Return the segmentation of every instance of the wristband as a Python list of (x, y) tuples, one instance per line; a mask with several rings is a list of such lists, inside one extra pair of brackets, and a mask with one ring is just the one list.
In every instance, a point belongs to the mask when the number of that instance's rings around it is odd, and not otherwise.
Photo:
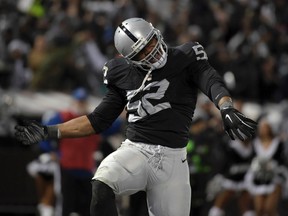
[(220, 110), (226, 109), (229, 108), (233, 108), (233, 104), (231, 100), (228, 100), (224, 102), (219, 106)]
[(55, 138), (53, 139), (57, 138), (57, 139), (61, 138), (61, 134), (59, 129), (57, 125), (53, 125), (51, 126), (47, 126), (47, 131), (49, 139), (50, 138)]

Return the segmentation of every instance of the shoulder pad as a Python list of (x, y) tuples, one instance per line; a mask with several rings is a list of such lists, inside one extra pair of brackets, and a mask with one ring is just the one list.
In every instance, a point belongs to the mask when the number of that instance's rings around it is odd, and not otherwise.
[(126, 59), (122, 57), (118, 57), (120, 58), (115, 58), (105, 63), (103, 67), (104, 84), (107, 85), (112, 85), (122, 89), (126, 89), (133, 88), (131, 85), (136, 83), (132, 83), (131, 76), (136, 75), (137, 74), (137, 70), (133, 65), (133, 64)]
[(185, 53), (190, 59), (191, 60), (195, 61), (204, 60), (208, 60), (207, 54), (206, 53), (202, 45), (197, 42), (193, 42), (191, 41), (177, 47), (175, 48), (178, 49), (180, 51)]
[(130, 64), (125, 58), (121, 57), (119, 58), (115, 58), (105, 63), (105, 64), (103, 67), (104, 84), (109, 85), (107, 84), (112, 85), (116, 82), (122, 79), (126, 74), (130, 67)]

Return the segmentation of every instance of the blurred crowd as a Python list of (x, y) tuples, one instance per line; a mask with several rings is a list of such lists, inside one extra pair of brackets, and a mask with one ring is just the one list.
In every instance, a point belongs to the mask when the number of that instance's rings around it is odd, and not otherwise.
[(80, 85), (86, 87), (93, 93), (99, 95), (103, 94), (101, 66), (109, 59), (117, 54), (114, 47), (113, 40), (114, 31), (119, 23), (126, 18), (138, 16), (146, 19), (163, 32), (165, 40), (170, 46), (175, 46), (190, 40), (198, 41), (204, 46), (211, 63), (225, 79), (234, 97), (256, 101), (260, 103), (273, 102), (278, 102), (288, 97), (288, 91), (286, 87), (288, 80), (288, 57), (287, 53), (288, 45), (287, 31), (288, 27), (288, 3), (284, 0), (169, 0), (117, 0), (111, 1), (103, 0), (0, 0), (0, 7), (1, 12), (0, 21), (0, 65), (1, 87), (18, 90), (29, 89), (37, 91), (55, 90), (62, 91), (70, 90)]
[[(132, 17), (141, 17), (149, 21), (163, 33), (164, 39), (169, 46), (176, 46), (190, 40), (197, 41), (203, 45), (207, 53), (210, 63), (221, 75), (240, 109), (255, 120), (266, 119), (274, 134), (283, 144), (283, 152), (287, 158), (288, 131), (288, 0), (144, 0), (9, 0), (0, 0), (0, 90), (16, 92), (48, 92), (53, 91), (69, 93), (78, 87), (84, 87), (90, 94), (101, 98), (105, 92), (105, 88), (102, 83), (102, 66), (109, 59), (118, 55), (114, 46), (114, 32), (119, 23), (123, 20)], [(187, 147), (189, 158), (193, 193), (192, 207), (195, 214), (200, 216), (206, 203), (216, 200), (215, 186), (206, 191), (210, 181), (221, 172), (221, 177), (225, 176), (227, 168), (223, 168), (225, 155), (221, 151), (221, 146), (228, 146), (232, 144), (223, 137), (223, 131), (219, 126), (221, 120), (205, 97), (200, 96), (198, 109), (195, 114), (194, 123), (191, 127), (191, 139)], [(223, 199), (214, 203), (219, 211), (225, 207)], [(275, 202), (282, 200), (279, 194)], [(137, 216), (142, 216), (138, 211)], [(0, 109), (2, 104), (0, 99)]]

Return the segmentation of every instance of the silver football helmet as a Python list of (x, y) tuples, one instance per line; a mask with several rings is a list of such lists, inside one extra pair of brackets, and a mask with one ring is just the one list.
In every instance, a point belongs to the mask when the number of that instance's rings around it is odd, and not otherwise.
[[(118, 52), (124, 57), (132, 61), (136, 65), (145, 70), (158, 69), (164, 66), (167, 60), (167, 46), (163, 40), (162, 34), (158, 29), (154, 28), (152, 24), (148, 22), (141, 18), (131, 18), (122, 22), (118, 27), (115, 32), (114, 39), (115, 46)], [(151, 52), (142, 59), (139, 60), (134, 58), (149, 42), (153, 38), (157, 38), (157, 43)]]

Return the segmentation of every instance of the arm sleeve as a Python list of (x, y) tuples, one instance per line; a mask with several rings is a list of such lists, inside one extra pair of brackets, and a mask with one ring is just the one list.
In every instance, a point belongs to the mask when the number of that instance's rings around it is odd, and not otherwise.
[(204, 94), (206, 94), (214, 104), (218, 107), (219, 100), (223, 97), (225, 96), (229, 96), (230, 98), (230, 94), (226, 87), (224, 82), (222, 78), (214, 68), (205, 60), (206, 61), (197, 61), (193, 63), (190, 67), (191, 67), (191, 71), (193, 71), (192, 80)]
[(100, 133), (109, 127), (117, 118), (120, 115), (124, 108), (126, 104), (126, 100), (125, 99), (120, 93), (117, 89), (110, 87), (106, 95), (101, 102), (95, 109), (92, 113), (88, 114), (87, 116), (90, 122), (96, 133)]

